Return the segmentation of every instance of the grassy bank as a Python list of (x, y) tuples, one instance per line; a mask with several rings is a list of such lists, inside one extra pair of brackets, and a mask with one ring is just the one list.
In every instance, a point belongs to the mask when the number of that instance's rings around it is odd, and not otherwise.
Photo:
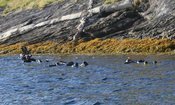
[[(103, 40), (97, 39), (92, 40), (87, 42), (82, 42), (74, 46), (70, 42), (62, 44), (61, 44), (54, 42), (49, 41), (30, 45), (27, 45), (27, 47), (31, 49), (31, 53), (34, 54), (87, 54), (85, 55), (92, 54), (102, 54), (100, 55), (107, 54), (119, 54), (119, 53), (136, 54), (175, 54), (175, 40), (161, 39), (144, 39), (140, 40), (134, 39), (127, 39), (121, 40), (111, 39)], [(1, 55), (4, 54), (17, 54), (21, 53), (20, 48), (25, 43), (17, 43), (19, 44), (11, 45), (0, 45), (0, 51)]]
[[(33, 9), (34, 8), (42, 8), (49, 4), (56, 2), (62, 2), (65, 0), (0, 0), (0, 7), (5, 8), (4, 10), (4, 14), (7, 14), (12, 11), (17, 10)], [(117, 2), (122, 0), (103, 0), (105, 4), (111, 4)], [(135, 5), (139, 5), (143, 0), (133, 0), (133, 4)], [(73, 0), (71, 1), (77, 2), (80, 0)]]
[(14, 10), (20, 10), (27, 9), (38, 8), (42, 8), (51, 3), (56, 2), (60, 2), (64, 0), (0, 0), (0, 7), (1, 7), (5, 8), (4, 13), (7, 13)]
[[(1, 7), (5, 8), (4, 13), (7, 13), (14, 10), (20, 10), (27, 9), (38, 8), (42, 8), (49, 4), (56, 2), (61, 2), (65, 0), (0, 0), (0, 7)], [(104, 0), (104, 2), (110, 4), (108, 3), (113, 3), (121, 0)], [(77, 2), (80, 0), (73, 0), (71, 1)]]

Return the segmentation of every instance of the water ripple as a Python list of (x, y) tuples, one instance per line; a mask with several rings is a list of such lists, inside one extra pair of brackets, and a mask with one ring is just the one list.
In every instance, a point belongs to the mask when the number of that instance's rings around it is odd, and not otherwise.
[[(30, 63), (24, 63), (16, 56), (0, 57), (0, 104), (3, 105), (126, 105), (124, 104), (132, 105), (142, 104), (151, 105), (171, 105), (175, 104), (175, 65), (175, 56), (136, 56), (132, 55), (131, 57), (134, 59), (145, 59), (150, 62), (157, 60), (158, 64), (155, 65), (150, 63), (148, 65), (138, 64), (133, 64), (127, 65), (123, 64), (128, 55), (120, 55), (118, 56), (63, 56), (59, 57), (55, 56), (34, 56), (37, 58), (42, 60), (49, 59), (51, 62), (44, 62), (40, 64), (34, 62)], [(48, 66), (60, 60), (78, 62), (87, 61), (90, 65), (83, 68), (74, 68), (62, 66), (59, 66), (51, 68)]]

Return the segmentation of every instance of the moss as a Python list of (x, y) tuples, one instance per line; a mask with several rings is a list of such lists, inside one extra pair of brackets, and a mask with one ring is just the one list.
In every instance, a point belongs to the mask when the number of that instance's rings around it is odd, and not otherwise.
[(141, 3), (147, 1), (145, 0), (133, 0), (133, 5), (135, 6), (139, 6)]
[(107, 4), (111, 4), (122, 0), (104, 0), (104, 3)]
[(18, 10), (28, 9), (37, 8), (42, 8), (51, 3), (56, 2), (60, 2), (64, 0), (0, 0), (0, 7), (4, 7), (5, 8), (4, 12), (5, 14), (11, 12), (9, 11)]
[[(156, 54), (163, 53), (174, 53), (175, 49), (175, 40), (161, 39), (144, 39), (140, 40), (136, 39), (126, 39), (122, 40), (110, 39), (103, 40), (99, 39), (95, 39), (90, 41), (85, 42), (81, 42), (79, 43), (75, 46), (70, 42), (62, 44), (61, 44), (54, 42), (51, 41), (45, 42), (29, 45), (27, 45), (33, 54), (111, 54), (128, 53), (145, 54), (149, 54), (158, 53)], [(6, 54), (17, 54), (21, 53), (20, 48), (22, 46), (25, 44), (26, 46), (26, 43), (19, 43), (17, 44), (8, 46), (4, 45), (0, 45), (0, 52)]]
[(6, 7), (8, 2), (10, 1), (8, 0), (0, 0), (0, 7)]

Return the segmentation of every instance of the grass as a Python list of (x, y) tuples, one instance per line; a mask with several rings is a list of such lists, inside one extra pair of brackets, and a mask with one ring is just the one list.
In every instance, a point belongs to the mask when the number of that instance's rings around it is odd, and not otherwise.
[[(169, 53), (170, 54), (174, 54), (175, 48), (175, 40), (161, 39), (144, 39), (140, 40), (136, 39), (126, 39), (122, 40), (110, 39), (103, 40), (99, 39), (95, 39), (87, 42), (82, 42), (78, 44), (75, 46), (73, 46), (71, 42), (68, 42), (63, 44), (59, 44), (55, 42), (50, 41), (46, 42), (39, 43), (30, 45), (26, 45), (31, 49), (31, 53), (34, 54), (88, 54), (86, 55), (92, 54), (96, 55), (97, 54), (102, 54), (100, 55), (109, 54), (118, 54), (122, 53), (131, 54), (131, 53), (136, 54), (165, 54)], [(23, 45), (27, 43), (18, 43), (18, 44), (7, 46), (9, 45), (0, 45), (0, 52), (4, 54), (17, 54), (21, 53), (20, 48)]]
[(122, 0), (104, 0), (104, 3), (107, 4), (111, 4)]
[(5, 8), (4, 13), (7, 13), (14, 10), (20, 10), (27, 9), (38, 8), (42, 8), (51, 3), (56, 2), (60, 2), (64, 0), (0, 0), (0, 7), (4, 7)]
[[(4, 14), (7, 14), (12, 11), (17, 10), (31, 9), (34, 8), (42, 8), (51, 3), (56, 2), (61, 2), (65, 0), (0, 0), (0, 7), (6, 8), (4, 10)], [(104, 0), (104, 3), (107, 4), (111, 4), (122, 0)], [(133, 4), (135, 5), (139, 5), (142, 1), (143, 0), (133, 0)], [(77, 1), (79, 0), (74, 0)]]

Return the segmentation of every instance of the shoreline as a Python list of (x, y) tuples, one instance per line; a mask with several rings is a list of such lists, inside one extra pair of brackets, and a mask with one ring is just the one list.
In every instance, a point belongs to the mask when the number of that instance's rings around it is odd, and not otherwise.
[(58, 43), (53, 41), (42, 42), (34, 44), (30, 44), (30, 45), (25, 42), (23, 42), (11, 45), (4, 45), (6, 44), (0, 45), (0, 54), (1, 56), (6, 55), (12, 55), (19, 54), (21, 53), (20, 48), (25, 45), (27, 47), (31, 50), (32, 55), (119, 55), (123, 54), (126, 55), (130, 54), (135, 55), (154, 55), (152, 54), (159, 55), (175, 55), (175, 40), (163, 39), (152, 39), (148, 38), (144, 39), (125, 39), (121, 40), (113, 39), (107, 39), (105, 40), (99, 39), (98, 38), (93, 40), (87, 41), (79, 41), (75, 46), (70, 42), (65, 43), (61, 44)]

